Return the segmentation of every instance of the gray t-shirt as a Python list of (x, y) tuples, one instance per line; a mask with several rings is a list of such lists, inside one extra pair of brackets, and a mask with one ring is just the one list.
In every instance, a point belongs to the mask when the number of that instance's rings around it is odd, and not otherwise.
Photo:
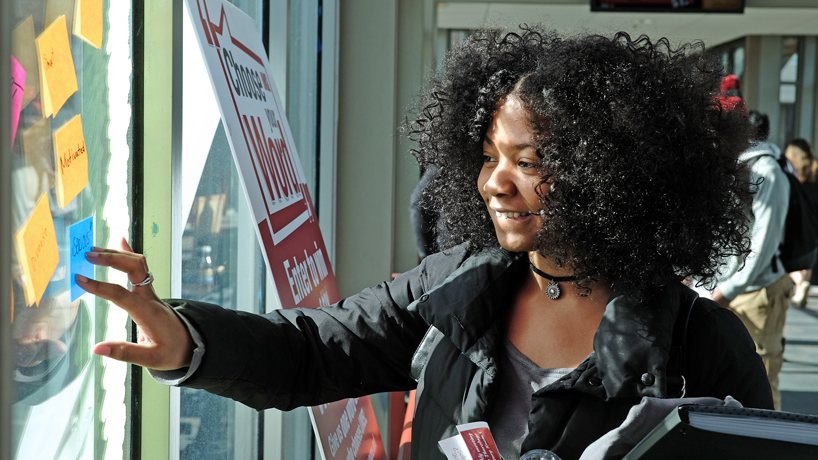
[(538, 367), (535, 363), (516, 348), (506, 337), (504, 341), (504, 349), (500, 357), (500, 375), (498, 396), (488, 423), (500, 453), (505, 460), (518, 460), (521, 454), (521, 446), (528, 433), (528, 422), (532, 404), (532, 394), (544, 387), (560, 379), (575, 369), (567, 368), (553, 368), (545, 369)]

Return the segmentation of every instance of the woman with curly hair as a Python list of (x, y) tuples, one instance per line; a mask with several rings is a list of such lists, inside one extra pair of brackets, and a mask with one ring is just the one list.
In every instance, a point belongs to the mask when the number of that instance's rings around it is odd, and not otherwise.
[[(696, 295), (681, 282), (689, 276), (710, 284), (724, 256), (747, 253), (747, 214), (753, 191), (747, 168), (737, 160), (749, 139), (746, 119), (715, 100), (721, 75), (699, 46), (672, 48), (666, 40), (632, 39), (627, 35), (563, 37), (533, 26), (514, 32), (481, 31), (452, 51), (424, 94), (421, 113), (406, 130), (417, 143), (415, 154), (423, 168), (436, 167), (439, 172), (424, 192), (422, 203), (440, 214), (447, 238), (441, 252), (425, 258), (417, 268), (326, 308), (279, 311), (258, 316), (185, 300), (160, 301), (148, 288), (122, 293), (122, 288), (89, 280), (79, 282), (87, 291), (119, 303), (141, 325), (143, 343), (100, 343), (94, 352), (151, 367), (159, 381), (212, 391), (255, 407), (288, 409), (372, 393), (418, 388), (411, 447), (413, 459), (444, 459), (437, 442), (456, 434), (457, 424), (487, 420), (506, 460), (535, 449), (549, 449), (565, 459), (577, 459), (590, 444), (621, 424), (643, 398), (709, 397), (719, 401), (732, 396), (748, 407), (773, 407), (764, 368), (744, 327), (732, 312)], [(141, 281), (148, 271), (143, 257), (125, 251), (97, 251), (89, 260), (126, 271), (133, 281)]]
[[(808, 141), (802, 138), (796, 138), (789, 143), (785, 151), (786, 159), (794, 166), (799, 181), (810, 202), (810, 209), (818, 217), (818, 162)], [(814, 268), (795, 272), (790, 274), (795, 284), (795, 291), (791, 299), (793, 304), (799, 308), (805, 308), (808, 297), (809, 289), (812, 283)]]

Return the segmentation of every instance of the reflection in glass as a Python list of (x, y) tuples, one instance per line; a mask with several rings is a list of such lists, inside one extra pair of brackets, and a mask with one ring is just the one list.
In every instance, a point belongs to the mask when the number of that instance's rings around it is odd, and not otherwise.
[[(217, 304), (225, 308), (260, 312), (260, 284), (263, 266), (259, 260), (260, 250), (257, 245), (253, 227), (223, 127), (220, 122), (199, 180), (182, 238), (182, 294), (184, 298)], [(180, 398), (180, 458), (195, 460), (243, 459), (255, 454), (258, 434), (258, 418), (255, 411), (230, 400), (201, 391), (182, 387)]]
[[(207, 73), (188, 18), (185, 14), (183, 34), (183, 76), (182, 205), (185, 218), (181, 243), (181, 294), (183, 298), (213, 303), (227, 309), (262, 312), (262, 291), (264, 267), (250, 214), (212, 90), (206, 78), (200, 78)], [(197, 390), (180, 388), (179, 456), (180, 460), (240, 460), (258, 457), (259, 417), (257, 412), (234, 401)], [(252, 16), (259, 7), (255, 1), (235, 2)]]
[(733, 68), (730, 73), (734, 74), (738, 77), (740, 81), (743, 81), (744, 73), (744, 69), (745, 51), (744, 46), (739, 46), (733, 50), (733, 55), (732, 64)]
[[(12, 262), (12, 329), (15, 357), (13, 376), (12, 436), (11, 459), (25, 460), (126, 458), (130, 442), (128, 408), (130, 385), (126, 365), (93, 357), (91, 347), (101, 339), (126, 339), (127, 316), (117, 309), (110, 309), (107, 302), (87, 294), (71, 297), (70, 284), (71, 277), (69, 227), (89, 217), (94, 217), (93, 244), (103, 247), (129, 236), (131, 204), (130, 187), (131, 60), (130, 39), (130, 2), (103, 2), (103, 49), (89, 45), (72, 32), (74, 1), (21, 0), (12, 2), (13, 52), (26, 67), (25, 96), (12, 149), (12, 226), (20, 231), (40, 200), (47, 200), (57, 246), (56, 254), (47, 254), (59, 260), (39, 300), (30, 294), (34, 276), (27, 277), (18, 247)], [(54, 116), (44, 116), (37, 53), (32, 39), (65, 14), (68, 30), (68, 43), (75, 70), (78, 88)], [(56, 198), (56, 169), (62, 166), (55, 159), (53, 134), (80, 114), (88, 164), (88, 183), (77, 196), (60, 207)], [(124, 282), (121, 276), (99, 267), (93, 276), (100, 281)]]

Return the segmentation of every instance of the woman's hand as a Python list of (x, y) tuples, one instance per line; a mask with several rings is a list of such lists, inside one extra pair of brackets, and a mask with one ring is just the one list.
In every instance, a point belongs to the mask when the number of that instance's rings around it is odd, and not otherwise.
[[(93, 351), (96, 354), (158, 370), (174, 370), (190, 365), (195, 345), (186, 327), (172, 309), (157, 296), (151, 284), (133, 286), (131, 291), (119, 285), (91, 280), (77, 274), (77, 282), (87, 292), (112, 302), (127, 312), (138, 326), (138, 343), (115, 341), (102, 342), (96, 345)], [(120, 251), (96, 248), (91, 252), (86, 253), (86, 259), (95, 265), (111, 267), (126, 273), (131, 283), (141, 283), (147, 279), (149, 273), (145, 256), (134, 253), (123, 237)]]

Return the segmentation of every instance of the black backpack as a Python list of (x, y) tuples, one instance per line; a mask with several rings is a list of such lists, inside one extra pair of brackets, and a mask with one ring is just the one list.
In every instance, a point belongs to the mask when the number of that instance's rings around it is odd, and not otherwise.
[[(779, 257), (787, 273), (813, 268), (818, 257), (818, 218), (811, 208), (809, 199), (801, 183), (786, 167), (787, 159), (783, 156), (777, 161), (788, 180), (790, 187), (789, 205), (785, 223), (784, 237), (780, 247), (780, 253)], [(775, 271), (775, 265), (773, 260), (773, 268)]]

